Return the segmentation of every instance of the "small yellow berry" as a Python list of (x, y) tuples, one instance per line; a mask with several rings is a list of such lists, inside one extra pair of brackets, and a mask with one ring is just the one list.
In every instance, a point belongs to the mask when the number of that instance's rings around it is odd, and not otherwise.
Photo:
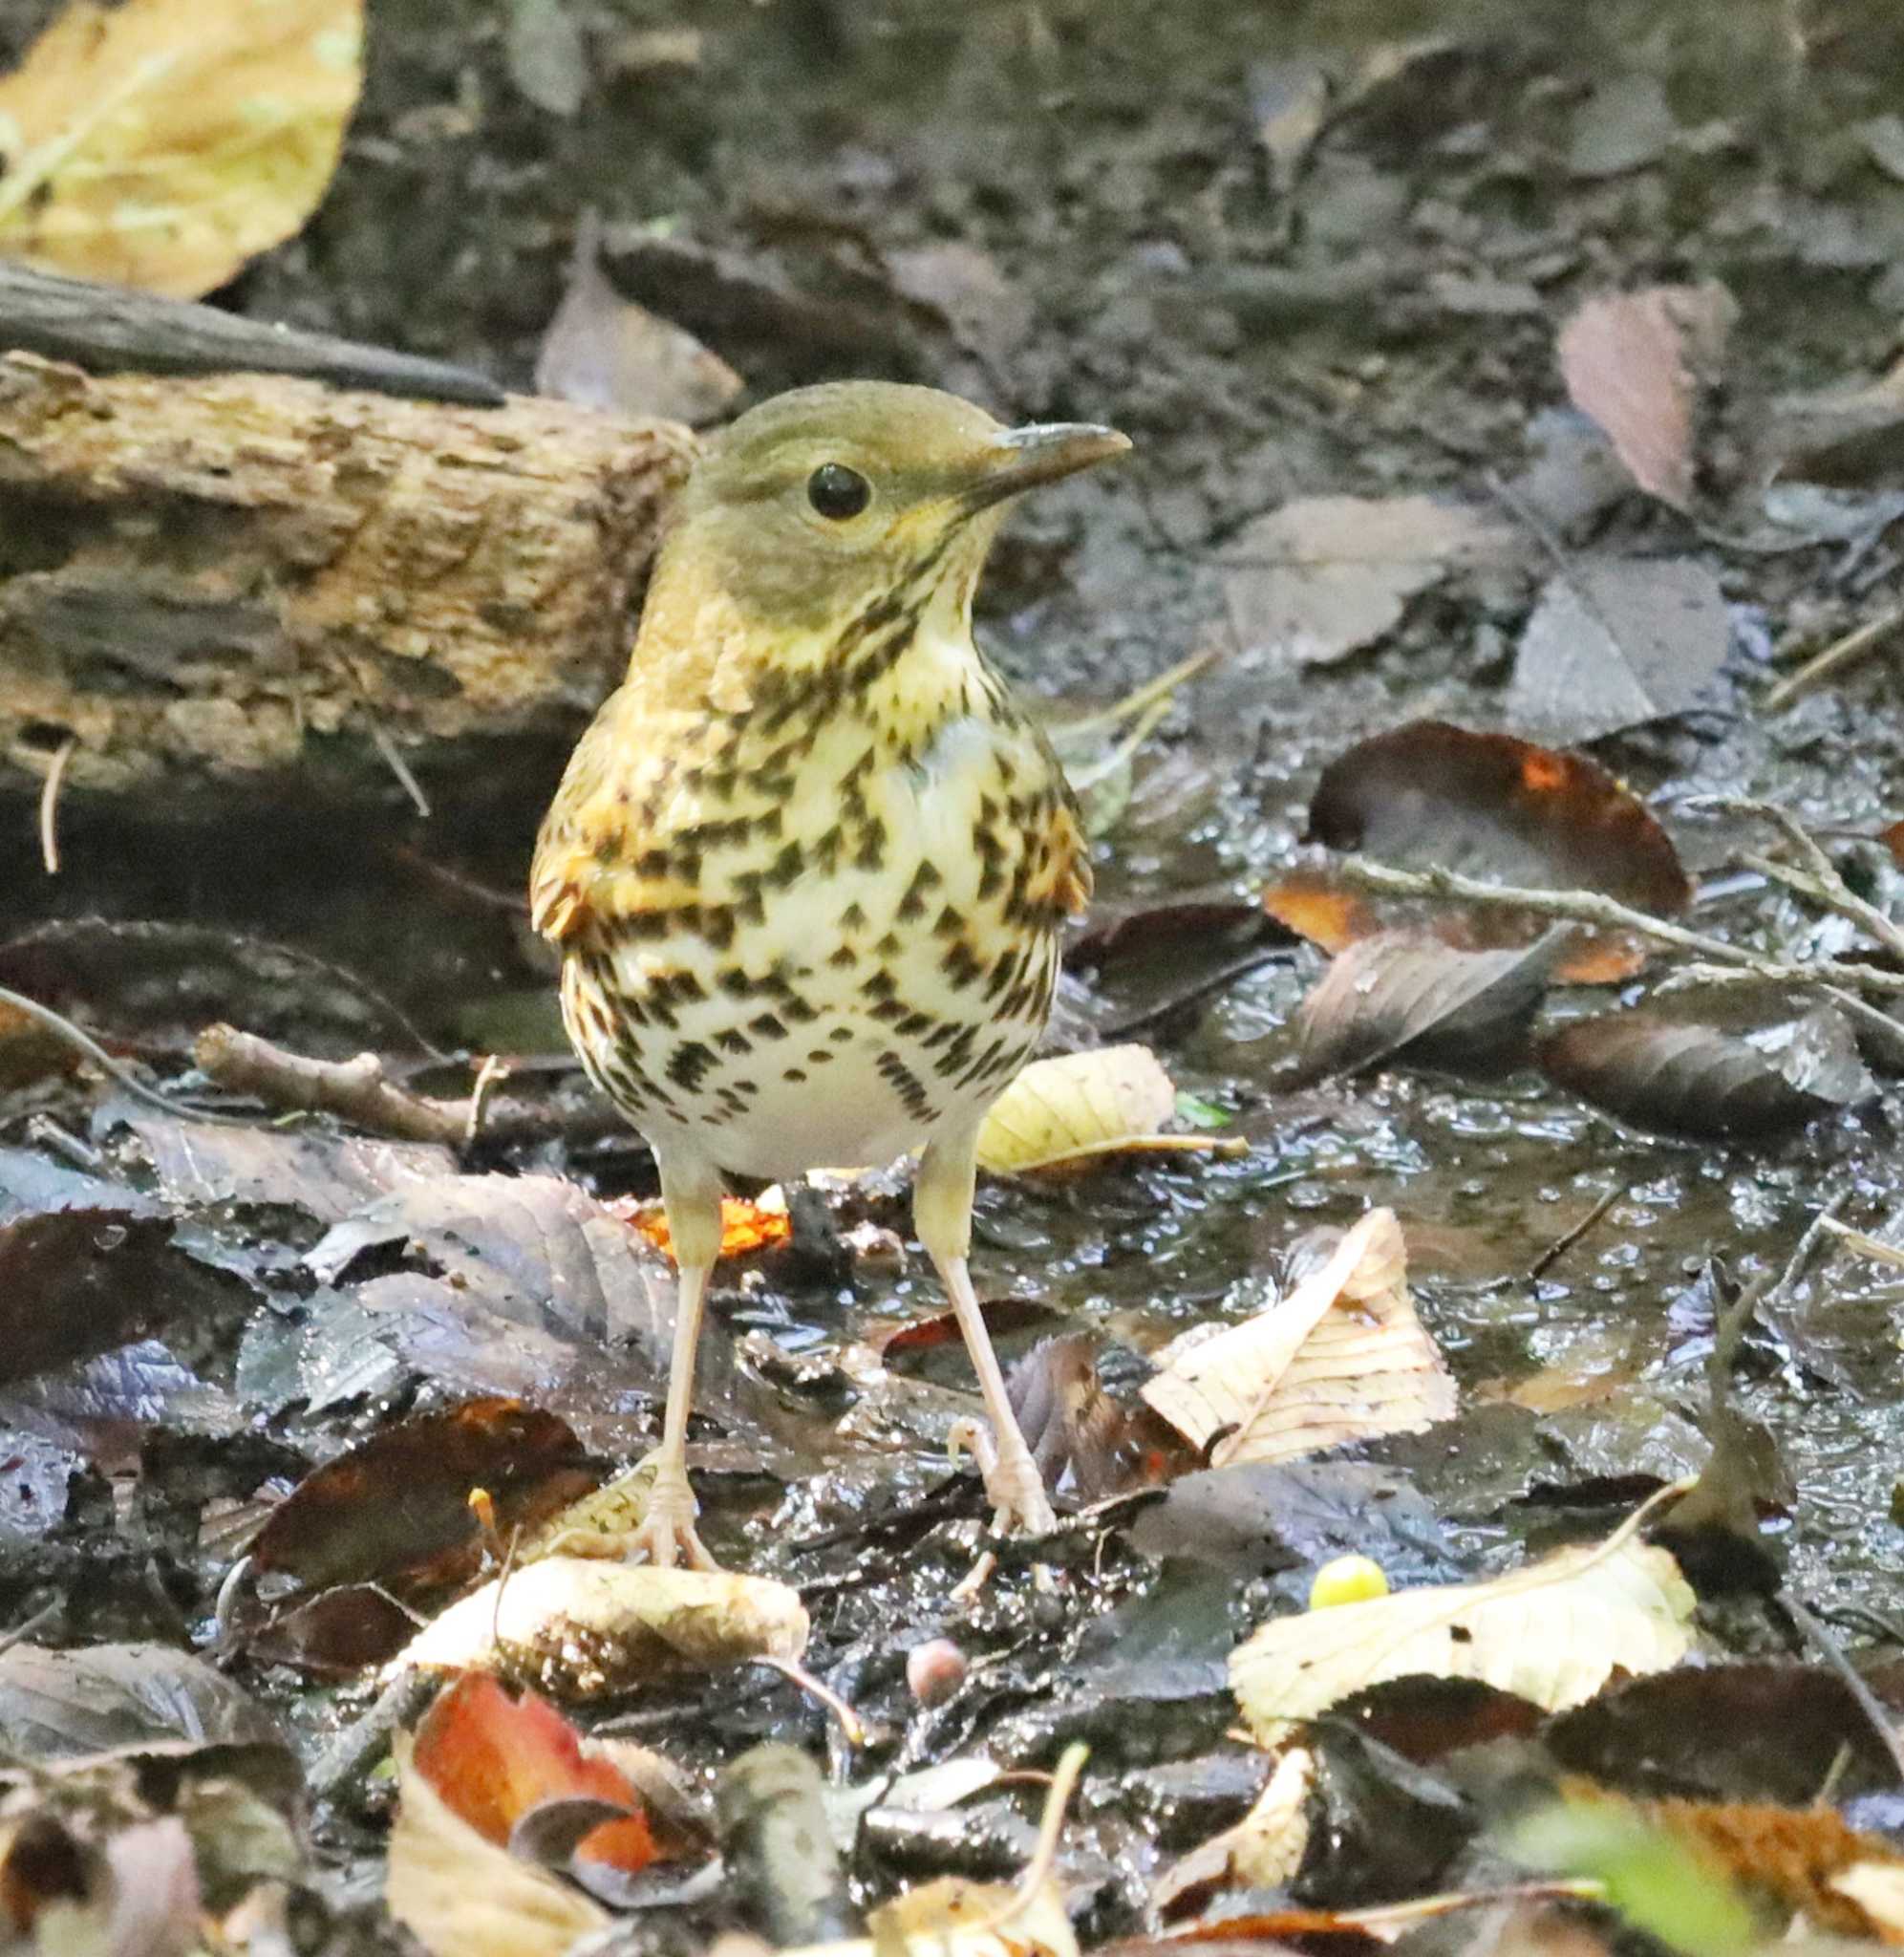
[(1333, 1559), (1319, 1568), (1313, 1579), (1309, 1599), (1309, 1608), (1314, 1610), (1382, 1597), (1389, 1593), (1389, 1583), (1380, 1566), (1366, 1556), (1349, 1555)]

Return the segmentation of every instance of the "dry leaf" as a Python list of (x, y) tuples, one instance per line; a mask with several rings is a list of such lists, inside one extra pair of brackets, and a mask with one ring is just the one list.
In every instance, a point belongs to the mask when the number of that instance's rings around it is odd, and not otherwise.
[(1694, 559), (1632, 559), (1603, 556), (1579, 558), (1547, 585), (1522, 634), (1506, 712), (1512, 723), (1544, 740), (1581, 742), (1688, 711), (1699, 705), (1723, 664), (1732, 631), (1724, 594), (1713, 570)]
[(1365, 1686), (1412, 1674), (1476, 1679), (1556, 1711), (1582, 1703), (1597, 1692), (1616, 1668), (1636, 1676), (1665, 1669), (1688, 1655), (1695, 1598), (1670, 1553), (1637, 1541), (1629, 1525), (1604, 1544), (1565, 1549), (1507, 1577), (1485, 1582), (1423, 1587), (1269, 1622), (1230, 1655), (1230, 1680), (1252, 1732), (1265, 1745), (1275, 1745), (1293, 1727)]
[(1192, 1341), (1142, 1388), (1145, 1400), (1199, 1450), (1226, 1429), (1234, 1429), (1212, 1452), (1209, 1465), (1288, 1460), (1376, 1434), (1418, 1430), (1454, 1414), (1456, 1387), (1438, 1350), (1418, 1319), (1405, 1283), (1405, 1249), (1393, 1211), (1373, 1210), (1347, 1233), (1329, 1261), (1271, 1309), (1214, 1336)]
[(1602, 429), (1637, 485), (1679, 510), (1688, 507), (1695, 488), (1694, 416), (1701, 376), (1716, 370), (1739, 308), (1722, 284), (1710, 282), (1697, 287), (1671, 286), (1591, 298), (1576, 311), (1558, 334), (1558, 360), (1571, 400)]
[(361, 84), (363, 0), (127, 0), (116, 7), (72, 0), (0, 89), (0, 251), (48, 269), (190, 299), (223, 285), (245, 261), (298, 230), (329, 184)]
[[(720, 1256), (723, 1259), (786, 1242), (791, 1237), (791, 1220), (784, 1190), (775, 1184), (755, 1199), (722, 1196)], [(624, 1219), (649, 1243), (673, 1259), (672, 1234), (665, 1208), (658, 1199), (610, 1201), (604, 1207)]]
[(1308, 1798), (1315, 1775), (1315, 1756), (1307, 1748), (1292, 1747), (1282, 1753), (1267, 1785), (1244, 1818), (1196, 1847), (1159, 1876), (1151, 1888), (1151, 1905), (1168, 1914), (1170, 1903), (1190, 1891), (1230, 1885), (1275, 1890), (1287, 1887), (1300, 1866), (1309, 1843)]
[(410, 1739), (400, 1736), (395, 1746), (400, 1804), (387, 1852), (386, 1900), (391, 1915), (409, 1929), (435, 1957), (559, 1957), (579, 1940), (607, 1928), (611, 1920), (601, 1906), (556, 1876), (510, 1855), (452, 1812), (413, 1763)]
[(1283, 662), (1304, 665), (1332, 662), (1381, 636), (1401, 619), (1408, 599), (1462, 565), (1512, 561), (1524, 545), (1511, 526), (1470, 507), (1416, 495), (1384, 500), (1333, 495), (1294, 501), (1249, 525), (1227, 552), (1226, 597), (1233, 629), (1244, 653), (1267, 649)]
[(1060, 1896), (1049, 1881), (1040, 1885), (1027, 1903), (1019, 1903), (1013, 1886), (948, 1876), (911, 1889), (867, 1914), (872, 1952), (904, 1951), (907, 1957), (1077, 1957), (1078, 1947)]
[(1242, 1152), (1248, 1144), (1209, 1135), (1158, 1132), (1175, 1110), (1175, 1088), (1153, 1052), (1141, 1044), (1124, 1044), (1038, 1061), (1025, 1067), (993, 1106), (978, 1134), (978, 1165), (993, 1173), (1009, 1174), (1071, 1167), (1100, 1156), (1143, 1151)]
[(1462, 950), (1425, 933), (1394, 931), (1362, 937), (1341, 952), (1305, 998), (1295, 1018), (1297, 1068), (1303, 1081), (1394, 1061), (1431, 1066), (1487, 1068), (1513, 1062), (1526, 1052), (1528, 1027), (1568, 946), (1569, 933), (1553, 928), (1526, 949)]
[(686, 330), (621, 295), (600, 264), (600, 221), (591, 209), (579, 220), (567, 288), (539, 350), (534, 376), (538, 393), (601, 411), (659, 416), (699, 426), (718, 417), (745, 387), (739, 375)]
[(810, 1623), (796, 1592), (780, 1582), (738, 1574), (636, 1566), (556, 1554), (467, 1595), (427, 1626), (397, 1658), (396, 1665), (499, 1670), (559, 1696), (586, 1698), (624, 1690), (667, 1669), (723, 1667), (764, 1656), (796, 1661), (805, 1648)]

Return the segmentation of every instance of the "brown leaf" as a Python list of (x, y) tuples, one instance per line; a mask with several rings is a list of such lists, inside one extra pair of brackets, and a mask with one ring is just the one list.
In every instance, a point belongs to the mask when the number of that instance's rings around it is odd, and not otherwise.
[(697, 426), (717, 419), (745, 388), (741, 376), (687, 331), (620, 294), (600, 265), (600, 221), (591, 209), (579, 222), (567, 289), (547, 329), (536, 361), (536, 392), (602, 411), (663, 417)]
[(566, 1421), (513, 1400), (489, 1396), (444, 1412), (421, 1414), (386, 1429), (310, 1473), (272, 1514), (252, 1547), (258, 1568), (289, 1574), (310, 1588), (406, 1577), (427, 1585), (452, 1581), (473, 1571), (485, 1544), (485, 1533), (470, 1496), (479, 1490), (487, 1496), (498, 1534), (531, 1526), (576, 1499), (600, 1478), (586, 1467), (582, 1449)]
[(1693, 501), (1696, 469), (1693, 446), (1700, 377), (1716, 370), (1739, 308), (1722, 286), (1709, 282), (1697, 287), (1656, 287), (1633, 293), (1602, 295), (1586, 301), (1561, 330), (1557, 348), (1562, 375), (1573, 404), (1602, 428), (1637, 485), (1681, 511)]
[(1840, 1800), (1895, 1788), (1896, 1765), (1883, 1740), (1845, 1682), (1825, 1666), (1769, 1660), (1717, 1664), (1672, 1671), (1609, 1688), (1590, 1702), (1548, 1720), (1540, 1731), (1541, 1744), (1561, 1765), (1634, 1793), (1676, 1792), (1717, 1799), (1807, 1806), (1829, 1778)]
[(173, 1242), (175, 1225), (151, 1199), (96, 1178), (56, 1170), (25, 1151), (0, 1150), (0, 1383), (30, 1378), (94, 1358), (180, 1319), (213, 1316), (247, 1295), (235, 1280), (200, 1262)]
[(1842, 1110), (1875, 1096), (1876, 1085), (1863, 1068), (1849, 1024), (1833, 1008), (1820, 1006), (1745, 1036), (1645, 1008), (1580, 1020), (1542, 1041), (1538, 1059), (1551, 1079), (1590, 1103), (1639, 1128), (1702, 1139), (1765, 1139), (1802, 1127), (1824, 1114)]
[(1310, 834), (1333, 849), (1357, 850), (1401, 868), (1438, 867), (1530, 887), (1594, 890), (1664, 916), (1685, 910), (1692, 892), (1672, 843), (1643, 804), (1598, 764), (1582, 756), (1549, 749), (1504, 734), (1476, 733), (1438, 720), (1420, 720), (1355, 743), (1325, 767), (1309, 810)]
[(1146, 1408), (1129, 1408), (1109, 1396), (1100, 1379), (1089, 1336), (1073, 1334), (1043, 1340), (1012, 1368), (1006, 1384), (1019, 1426), (1051, 1495), (1060, 1500), (1088, 1504), (1133, 1488), (1153, 1484), (1194, 1464), (1190, 1452)]
[(363, 0), (126, 0), (118, 7), (72, 0), (0, 87), (0, 249), (48, 269), (191, 299), (225, 283), (247, 258), (297, 231), (327, 187), (360, 85)]
[(1524, 1050), (1529, 1027), (1569, 935), (1552, 930), (1524, 950), (1464, 951), (1423, 935), (1391, 931), (1364, 938), (1341, 952), (1304, 1000), (1296, 1019), (1298, 1072), (1305, 1080), (1390, 1060), (1462, 1069), (1512, 1065)]
[(1333, 496), (1294, 501), (1249, 525), (1226, 552), (1225, 591), (1232, 627), (1244, 653), (1266, 652), (1280, 662), (1302, 666), (1334, 661), (1380, 637), (1401, 620), (1408, 599), (1463, 565), (1509, 562), (1526, 548), (1515, 528), (1479, 509), (1418, 495), (1384, 499)]

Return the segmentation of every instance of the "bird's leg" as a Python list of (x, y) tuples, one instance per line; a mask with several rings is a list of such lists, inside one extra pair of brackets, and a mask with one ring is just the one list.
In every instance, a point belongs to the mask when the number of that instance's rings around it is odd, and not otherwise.
[(986, 1490), (995, 1508), (997, 1527), (1042, 1535), (1055, 1527), (1056, 1520), (1038, 1468), (1019, 1429), (970, 1277), (968, 1262), (975, 1167), (976, 1129), (935, 1137), (923, 1152), (914, 1194), (915, 1228), (949, 1295), (977, 1376), (995, 1448), (995, 1458), (983, 1466)]
[(676, 1318), (662, 1441), (647, 1459), (654, 1473), (643, 1518), (633, 1533), (632, 1549), (658, 1566), (717, 1567), (694, 1529), (698, 1508), (686, 1473), (686, 1440), (699, 1332), (707, 1288), (718, 1256), (721, 1232), (721, 1187), (718, 1173), (701, 1161), (656, 1150), (663, 1199), (678, 1271)]

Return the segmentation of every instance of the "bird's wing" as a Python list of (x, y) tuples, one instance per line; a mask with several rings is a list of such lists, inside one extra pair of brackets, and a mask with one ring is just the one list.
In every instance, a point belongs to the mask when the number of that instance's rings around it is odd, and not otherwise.
[(1036, 853), (1037, 868), (1029, 893), (1032, 899), (1059, 916), (1077, 916), (1085, 913), (1093, 893), (1094, 878), (1081, 811), (1055, 751), (1040, 731), (1038, 738), (1059, 791), (1044, 824), (1042, 846)]
[(529, 895), (533, 927), (551, 941), (566, 943), (584, 937), (591, 927), (614, 924), (641, 914), (671, 911), (694, 903), (696, 890), (669, 848), (656, 809), (674, 768), (672, 728), (634, 728), (622, 695), (608, 702), (576, 748), (540, 832), (531, 869)]

